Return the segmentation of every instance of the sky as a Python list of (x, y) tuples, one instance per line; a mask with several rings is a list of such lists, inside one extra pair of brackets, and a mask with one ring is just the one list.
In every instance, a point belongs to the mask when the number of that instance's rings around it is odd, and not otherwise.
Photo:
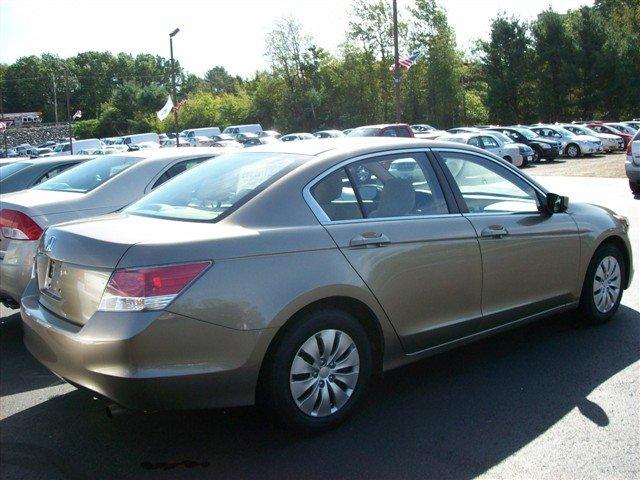
[[(174, 54), (187, 71), (200, 75), (213, 66), (222, 65), (232, 74), (247, 77), (266, 66), (264, 37), (282, 15), (294, 15), (319, 46), (336, 53), (347, 29), (350, 0), (69, 0), (0, 0), (0, 63), (11, 63), (21, 56), (53, 53), (65, 58), (86, 50), (156, 54), (169, 57), (168, 34), (178, 26), (181, 32), (174, 38)], [(439, 0), (447, 11), (450, 24), (454, 27), (459, 46), (468, 50), (477, 38), (488, 38), (491, 19), (501, 11), (527, 21), (550, 6), (561, 12), (587, 4), (592, 4), (594, 0)], [(401, 12), (412, 0), (398, 0)]]

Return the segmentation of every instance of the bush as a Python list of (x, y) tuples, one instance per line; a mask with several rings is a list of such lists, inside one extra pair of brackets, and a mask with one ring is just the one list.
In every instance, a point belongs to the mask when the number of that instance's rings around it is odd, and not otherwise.
[(90, 119), (74, 122), (72, 125), (72, 130), (74, 138), (81, 139), (94, 138), (98, 137), (99, 121), (96, 119)]

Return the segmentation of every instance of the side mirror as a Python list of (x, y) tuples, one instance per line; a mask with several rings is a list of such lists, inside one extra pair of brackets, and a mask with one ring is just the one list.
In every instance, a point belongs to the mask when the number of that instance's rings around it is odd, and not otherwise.
[(563, 196), (553, 193), (548, 193), (546, 197), (546, 206), (547, 212), (551, 214), (556, 213), (560, 213), (564, 212), (568, 209), (569, 203), (569, 199), (567, 196)]

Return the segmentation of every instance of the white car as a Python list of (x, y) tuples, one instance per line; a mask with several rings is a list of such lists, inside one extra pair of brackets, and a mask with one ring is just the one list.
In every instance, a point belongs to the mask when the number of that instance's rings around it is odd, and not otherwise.
[[(40, 238), (44, 230), (51, 225), (116, 212), (167, 181), (197, 164), (225, 153), (225, 148), (201, 148), (190, 150), (175, 149), (163, 150), (143, 150), (121, 154), (106, 155), (87, 161), (27, 190), (0, 195), (0, 301), (9, 306), (16, 307), (30, 278), (33, 261)], [(71, 248), (84, 248), (81, 244)]]
[(488, 151), (500, 157), (518, 167), (523, 166), (523, 160), (517, 145), (513, 143), (505, 143), (492, 134), (496, 132), (491, 132), (477, 131), (479, 132), (458, 133), (439, 137), (438, 141), (445, 141), (469, 144)]
[(500, 132), (488, 130), (484, 130), (484, 133), (492, 136), (498, 140), (504, 145), (514, 146), (518, 148), (519, 154), (518, 152), (519, 159), (515, 159), (512, 163), (516, 166), (525, 166), (534, 161), (535, 153), (531, 147), (525, 144), (516, 142), (510, 137)]
[(565, 155), (571, 158), (576, 158), (585, 155), (592, 155), (603, 151), (602, 140), (590, 135), (577, 135), (560, 126), (556, 125), (536, 124), (529, 128), (542, 137), (555, 139), (561, 142), (562, 146), (562, 150)]
[(73, 150), (73, 154), (76, 154), (81, 151), (85, 150), (104, 149), (105, 145), (102, 141), (96, 138), (91, 139), (76, 140), (74, 139), (72, 143), (66, 142), (57, 144), (53, 150), (53, 155), (58, 156), (71, 155)]
[(586, 135), (596, 137), (602, 141), (603, 150), (607, 152), (611, 152), (624, 149), (624, 141), (621, 137), (611, 134), (598, 132), (584, 125), (570, 124), (561, 124), (560, 126), (577, 135)]
[(281, 137), (280, 140), (284, 142), (293, 141), (297, 141), (314, 139), (317, 138), (313, 135), (309, 133), (290, 133), (292, 134), (288, 134)]
[(154, 142), (159, 144), (160, 140), (158, 134), (154, 132), (150, 132), (148, 133), (135, 134), (124, 136), (122, 137), (124, 145), (136, 145), (142, 143), (150, 142)]
[(638, 131), (633, 138), (631, 142), (627, 145), (625, 168), (626, 174), (629, 180), (629, 184), (633, 194), (640, 197), (640, 131)]
[(440, 136), (449, 134), (446, 131), (437, 129), (431, 125), (425, 124), (415, 124), (410, 126), (413, 131), (415, 138), (434, 139)]

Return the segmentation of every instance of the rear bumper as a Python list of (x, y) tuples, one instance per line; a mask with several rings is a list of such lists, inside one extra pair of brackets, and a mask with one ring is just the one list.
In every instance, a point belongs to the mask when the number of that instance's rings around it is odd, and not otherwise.
[(57, 375), (130, 409), (143, 410), (220, 407), (249, 405), (255, 402), (255, 389), (263, 357), (274, 332), (270, 329), (242, 331), (223, 327), (167, 312), (118, 313), (97, 312), (83, 327), (72, 324), (53, 314), (40, 305), (33, 281), (25, 293), (21, 303), (25, 345), (35, 358)]
[(32, 272), (34, 257), (37, 249), (38, 241), (9, 241), (7, 248), (3, 256), (0, 260), (0, 298), (7, 298), (19, 303), (23, 292), (30, 280)]

